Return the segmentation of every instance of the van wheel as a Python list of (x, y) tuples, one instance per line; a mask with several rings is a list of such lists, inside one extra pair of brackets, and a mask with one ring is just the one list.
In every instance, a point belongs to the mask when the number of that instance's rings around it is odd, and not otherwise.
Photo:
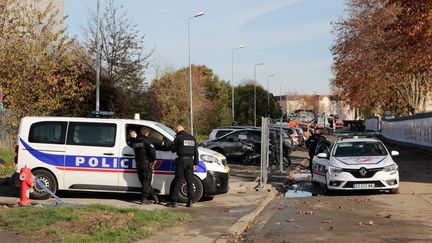
[[(52, 192), (55, 194), (57, 191), (57, 182), (54, 176), (49, 172), (45, 170), (36, 170), (31, 173), (35, 176), (35, 180), (37, 179), (43, 184)], [(52, 196), (51, 195), (43, 190), (43, 188), (36, 183), (33, 187), (33, 192), (30, 193), (30, 197), (33, 199), (40, 200), (44, 200), (48, 199)]]
[[(194, 202), (196, 202), (200, 200), (202, 198), (203, 194), (203, 185), (201, 181), (198, 177), (194, 176), (192, 180), (193, 193), (194, 197)], [(184, 179), (181, 185), (178, 200), (181, 203), (185, 203), (188, 201), (187, 192), (187, 185), (185, 180)]]

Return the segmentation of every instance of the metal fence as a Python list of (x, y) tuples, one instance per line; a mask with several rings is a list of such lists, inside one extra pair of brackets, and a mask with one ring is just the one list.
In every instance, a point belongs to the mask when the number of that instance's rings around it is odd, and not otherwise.
[(16, 142), (16, 138), (18, 131), (18, 122), (19, 120), (16, 114), (9, 110), (0, 110), (0, 147), (5, 147), (12, 148)]
[(273, 120), (269, 118), (264, 118), (263, 116), (261, 126), (261, 152), (260, 175), (260, 187), (266, 184), (270, 173), (283, 172), (288, 169), (288, 165), (284, 162), (289, 162), (289, 154), (285, 154), (284, 149), (286, 141), (284, 141), (289, 135), (284, 131), (283, 126), (287, 124), (282, 124), (282, 120)]

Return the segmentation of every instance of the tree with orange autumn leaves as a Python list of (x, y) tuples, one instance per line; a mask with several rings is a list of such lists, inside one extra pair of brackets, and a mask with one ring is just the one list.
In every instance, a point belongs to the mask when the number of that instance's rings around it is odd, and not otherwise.
[(18, 118), (27, 115), (83, 115), (83, 111), (88, 112), (89, 100), (94, 88), (90, 81), (84, 78), (89, 69), (86, 64), (87, 58), (83, 51), (76, 43), (74, 39), (67, 38), (64, 28), (58, 28), (63, 25), (62, 20), (56, 17), (57, 13), (50, 4), (45, 10), (38, 10), (33, 4), (26, 1), (10, 0), (0, 0), (0, 85), (3, 89), (4, 95), (4, 104), (7, 109), (14, 111)]
[(335, 77), (331, 82), (333, 93), (351, 102), (353, 106), (359, 108), (366, 115), (382, 114), (386, 109), (400, 115), (413, 114), (426, 111), (427, 99), (431, 94), (432, 64), (432, 1), (376, 0), (347, 0), (347, 16), (333, 24), (336, 40), (332, 48), (332, 52), (334, 56), (333, 70)]

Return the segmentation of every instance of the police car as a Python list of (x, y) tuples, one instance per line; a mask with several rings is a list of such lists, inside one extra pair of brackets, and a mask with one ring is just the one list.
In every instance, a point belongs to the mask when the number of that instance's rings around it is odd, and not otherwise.
[[(26, 166), (31, 168), (33, 174), (48, 188), (55, 193), (60, 190), (108, 191), (115, 192), (141, 192), (141, 185), (137, 175), (133, 148), (128, 145), (128, 134), (130, 130), (138, 131), (145, 126), (150, 131), (149, 138), (156, 147), (156, 161), (154, 165), (152, 185), (161, 195), (168, 195), (173, 185), (176, 164), (175, 162), (176, 154), (169, 149), (175, 135), (173, 130), (158, 122), (139, 120), (90, 118), (50, 117), (24, 117), (20, 123), (18, 141), (16, 148), (16, 172), (14, 176), (16, 178), (20, 169)], [(203, 197), (207, 197), (228, 192), (229, 170), (225, 156), (211, 150), (199, 147), (199, 164), (194, 173), (193, 189), (196, 202)], [(46, 199), (51, 196), (36, 184), (30, 196), (35, 199)], [(187, 193), (184, 181), (180, 191), (179, 202), (187, 202)]]
[(385, 146), (379, 139), (375, 138), (353, 136), (349, 138), (340, 138), (333, 144), (331, 148), (321, 147), (317, 147), (317, 153), (314, 157), (312, 163), (312, 172), (313, 174), (312, 181), (324, 184), (329, 192), (336, 190), (387, 190), (395, 194), (399, 192), (399, 174), (397, 165), (391, 157), (400, 154), (396, 151), (389, 152)]

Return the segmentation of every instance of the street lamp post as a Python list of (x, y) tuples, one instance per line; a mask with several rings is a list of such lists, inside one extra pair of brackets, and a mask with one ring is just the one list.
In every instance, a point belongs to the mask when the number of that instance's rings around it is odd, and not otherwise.
[(232, 77), (231, 81), (232, 91), (232, 121), (234, 124), (235, 118), (235, 103), (234, 98), (235, 100), (234, 93), (234, 51), (238, 49), (244, 48), (244, 46), (245, 45), (241, 44), (236, 47), (232, 49)]
[(193, 124), (193, 108), (192, 89), (192, 77), (191, 58), (191, 54), (190, 35), (190, 21), (193, 17), (194, 18), (204, 15), (204, 12), (199, 12), (195, 14), (195, 15), (188, 18), (188, 47), (189, 65), (189, 80), (190, 104), (190, 123), (191, 135), (195, 134), (194, 133)]
[(97, 27), (96, 34), (96, 69), (96, 112), (99, 112), (100, 108), (100, 47), (99, 43), (100, 27), (99, 9), (100, 7), (99, 0), (97, 0), (97, 24), (96, 29)]
[(254, 83), (255, 81), (254, 88), (254, 125), (256, 128), (256, 82), (257, 84), (256, 77), (256, 67), (259, 66), (263, 65), (265, 63), (259, 63), (254, 65)]
[(274, 77), (276, 75), (272, 74), (270, 75), (268, 75), (267, 78), (267, 90), (268, 94), (267, 101), (267, 109), (268, 107), (267, 112), (269, 118), (270, 116), (270, 98), (269, 83), (269, 79), (270, 77)]

